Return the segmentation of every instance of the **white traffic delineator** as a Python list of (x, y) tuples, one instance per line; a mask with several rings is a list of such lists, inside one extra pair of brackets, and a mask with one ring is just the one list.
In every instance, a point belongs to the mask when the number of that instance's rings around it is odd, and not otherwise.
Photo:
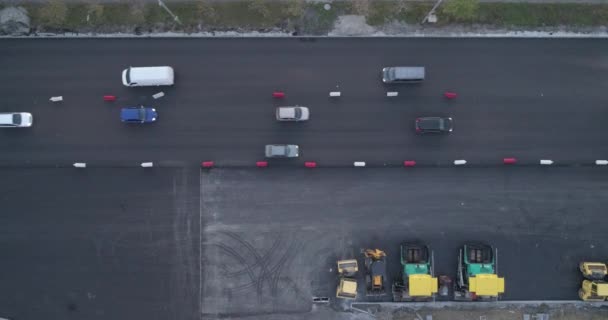
[(142, 162), (141, 165), (141, 167), (146, 168), (153, 167), (153, 162)]
[(386, 95), (388, 97), (394, 97), (398, 96), (398, 92), (387, 92)]
[(86, 168), (86, 163), (75, 163), (72, 165), (76, 168)]
[(608, 165), (608, 160), (596, 160), (595, 163), (597, 165)]
[(164, 96), (165, 95), (164, 92), (159, 92), (151, 96), (155, 99), (158, 99)]
[(330, 92), (329, 95), (331, 97), (339, 97), (341, 96), (341, 92)]
[(61, 96), (53, 96), (55, 97), (51, 97), (49, 100), (52, 102), (56, 102), (63, 101), (63, 97)]
[(543, 165), (552, 165), (553, 163), (553, 161), (551, 160), (540, 160), (540, 164)]
[(454, 160), (454, 165), (464, 165), (468, 162), (465, 160)]
[(356, 161), (358, 162), (354, 162), (354, 166), (357, 167), (365, 167), (366, 165), (366, 163), (361, 161)]

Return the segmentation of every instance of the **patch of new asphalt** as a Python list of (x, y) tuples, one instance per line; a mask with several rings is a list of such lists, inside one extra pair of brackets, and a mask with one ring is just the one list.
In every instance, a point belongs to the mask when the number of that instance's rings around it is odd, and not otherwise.
[(199, 319), (199, 258), (198, 171), (189, 174), (181, 169), (155, 169), (146, 171), (126, 168), (73, 170), (69, 169), (1, 169), (0, 200), (2, 207), (0, 230), (0, 250), (3, 254), (3, 262), (0, 266), (0, 278), (3, 288), (0, 292), (0, 317), (13, 319)]

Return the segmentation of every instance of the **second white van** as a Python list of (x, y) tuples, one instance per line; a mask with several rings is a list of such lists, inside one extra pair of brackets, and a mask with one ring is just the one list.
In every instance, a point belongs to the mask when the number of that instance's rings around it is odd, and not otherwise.
[(153, 67), (130, 67), (122, 71), (122, 79), (123, 85), (130, 87), (145, 86), (170, 86), (174, 84), (174, 71), (172, 67), (166, 66), (157, 66)]
[(417, 67), (405, 66), (397, 66), (393, 67), (387, 67), (382, 69), (382, 79), (384, 83), (405, 83), (420, 82), (425, 79), (425, 68), (416, 66)]

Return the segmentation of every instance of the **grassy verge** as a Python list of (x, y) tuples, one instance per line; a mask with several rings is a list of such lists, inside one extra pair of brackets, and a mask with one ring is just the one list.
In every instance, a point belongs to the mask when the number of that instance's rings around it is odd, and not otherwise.
[(478, 20), (480, 23), (491, 24), (501, 26), (533, 27), (566, 25), (571, 26), (595, 26), (606, 25), (608, 22), (608, 4), (602, 5), (576, 4), (548, 4), (500, 3), (485, 3), (479, 5)]
[(326, 10), (323, 3), (310, 3), (306, 5), (305, 11), (300, 19), (301, 30), (306, 34), (314, 34), (321, 35), (331, 30), (339, 15), (352, 14), (352, 7), (350, 1), (333, 1), (330, 10)]
[(371, 2), (369, 12), (367, 16), (367, 23), (373, 26), (378, 26), (394, 20), (411, 24), (420, 23), (433, 6), (433, 3), (416, 2), (410, 3), (405, 3), (402, 1), (397, 0), (393, 1), (383, 1)]
[[(444, 7), (439, 7), (436, 13), (439, 19), (439, 25), (445, 25), (453, 23), (473, 23), (490, 25), (502, 27), (528, 27), (559, 26), (563, 25), (580, 27), (589, 26), (599, 26), (608, 24), (608, 4), (549, 4), (527, 3), (479, 3), (478, 8), (471, 18), (461, 19), (443, 11)], [(404, 5), (399, 0), (373, 2), (366, 20), (371, 25), (378, 26), (392, 20), (410, 23), (419, 23), (432, 8), (432, 3), (411, 3)]]
[[(27, 8), (34, 28), (40, 31), (74, 31), (85, 32), (96, 31), (100, 32), (133, 31), (136, 27), (145, 31), (154, 31), (241, 30), (267, 30), (275, 28), (286, 30), (300, 30), (300, 34), (324, 34), (332, 28), (338, 16), (344, 14), (364, 14), (369, 25), (380, 26), (393, 20), (413, 24), (419, 23), (432, 7), (433, 2), (410, 2), (402, 0), (340, 0), (331, 2), (331, 10), (326, 10), (323, 3), (294, 0), (278, 1), (274, 0), (246, 0), (230, 1), (194, 0), (179, 2), (168, 2), (168, 7), (178, 16), (181, 23), (176, 23), (166, 11), (155, 3), (145, 3), (136, 1), (98, 4), (87, 2), (67, 2), (63, 0), (50, 0), (43, 3), (27, 3), (23, 6)], [(440, 26), (455, 23), (483, 24), (504, 27), (535, 27), (564, 25), (580, 27), (605, 25), (608, 21), (608, 4), (593, 5), (583, 4), (537, 4), (515, 3), (478, 3), (473, 12), (469, 11), (465, 19), (453, 10), (447, 10), (443, 4), (437, 11)]]

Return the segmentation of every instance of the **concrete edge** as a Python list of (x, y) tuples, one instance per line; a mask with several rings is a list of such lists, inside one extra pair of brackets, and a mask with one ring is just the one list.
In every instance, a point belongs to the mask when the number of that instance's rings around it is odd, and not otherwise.
[(360, 39), (421, 38), (531, 38), (568, 39), (572, 38), (579, 39), (585, 38), (598, 39), (604, 39), (608, 38), (608, 33), (597, 32), (593, 33), (565, 32), (525, 31), (512, 31), (514, 32), (480, 33), (470, 33), (466, 32), (456, 33), (450, 33), (418, 32), (410, 34), (390, 35), (379, 33), (370, 35), (352, 36), (331, 35), (321, 36), (293, 36), (289, 33), (259, 33), (255, 32), (251, 33), (222, 32), (210, 33), (194, 33), (190, 34), (178, 33), (160, 33), (139, 35), (122, 33), (104, 34), (80, 33), (51, 34), (41, 33), (36, 35), (20, 36), (0, 36), (0, 39), (44, 39), (97, 38), (101, 39), (134, 38), (198, 38), (221, 39), (250, 38), (268, 38), (273, 39), (282, 38), (305, 39), (331, 39), (354, 38)]
[(537, 307), (542, 305), (552, 307), (561, 307), (566, 305), (576, 307), (592, 307), (597, 308), (608, 307), (608, 302), (586, 302), (578, 300), (534, 300), (524, 301), (507, 301), (485, 302), (460, 302), (452, 301), (420, 302), (357, 302), (351, 303), (351, 308), (357, 309), (365, 308), (367, 306), (379, 306), (386, 307), (420, 309), (424, 308), (429, 309), (438, 309), (448, 307), (465, 307), (471, 309), (497, 308), (520, 307)]

